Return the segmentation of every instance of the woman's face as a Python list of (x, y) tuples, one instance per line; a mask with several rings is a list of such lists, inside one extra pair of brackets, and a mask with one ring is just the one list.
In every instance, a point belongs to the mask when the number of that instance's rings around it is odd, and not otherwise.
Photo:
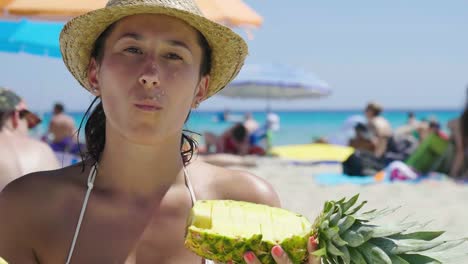
[(163, 15), (146, 14), (127, 17), (117, 22), (104, 44), (104, 55), (100, 63), (92, 60), (89, 69), (89, 80), (92, 86), (98, 89), (98, 93), (101, 97), (107, 121), (106, 128), (118, 133), (129, 140), (137, 143), (146, 144), (157, 143), (166, 138), (176, 136), (180, 137), (183, 126), (190, 109), (205, 96), (208, 85), (208, 76), (200, 77), (200, 66), (202, 59), (202, 49), (198, 42), (198, 32), (189, 25), (178, 19)]

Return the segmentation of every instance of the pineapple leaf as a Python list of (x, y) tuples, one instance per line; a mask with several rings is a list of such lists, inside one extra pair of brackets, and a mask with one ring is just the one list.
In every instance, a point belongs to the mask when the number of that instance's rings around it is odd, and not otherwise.
[(349, 209), (356, 203), (359, 197), (359, 194), (357, 194), (355, 195), (346, 202), (344, 203), (342, 207), (343, 213), (346, 213), (348, 210)]
[(327, 241), (327, 252), (331, 254), (331, 255), (338, 256), (342, 256), (345, 254), (339, 250), (339, 249), (335, 247), (331, 241)]
[(326, 247), (322, 247), (324, 248), (321, 248), (311, 253), (313, 255), (319, 257), (325, 256), (327, 253)]
[(327, 239), (328, 240), (330, 240), (337, 235), (338, 235), (339, 228), (335, 226), (336, 227), (332, 227), (327, 229), (323, 231), (323, 233)]
[(336, 226), (338, 222), (342, 217), (342, 211), (341, 206), (337, 206), (337, 210), (338, 209), (336, 213), (332, 214), (330, 220), (330, 225), (332, 226)]
[(320, 230), (323, 232), (329, 228), (329, 220), (324, 220), (320, 225)]
[(349, 215), (343, 218), (338, 221), (337, 225), (339, 228), (339, 234), (341, 234), (345, 232), (347, 230), (354, 224), (356, 219), (353, 216)]
[(341, 256), (341, 260), (346, 264), (350, 264), (351, 262), (351, 256), (349, 251), (347, 247), (345, 246), (339, 246), (341, 247), (337, 247), (343, 254), (343, 256)]
[(401, 207), (398, 207), (394, 208), (387, 208), (380, 210), (374, 210), (358, 215), (356, 215), (356, 219), (364, 221), (368, 221), (380, 218), (387, 215), (392, 213), (399, 209)]
[(379, 247), (369, 242), (366, 242), (361, 246), (357, 249), (361, 252), (368, 263), (377, 264), (392, 264), (392, 262), (390, 258), (384, 250), (383, 250)]
[(410, 223), (405, 223), (397, 225), (377, 226), (374, 230), (373, 236), (374, 238), (391, 236), (392, 235), (396, 235), (401, 233), (413, 227), (418, 225), (418, 223), (416, 222), (408, 222)]
[(367, 264), (367, 263), (364, 257), (357, 249), (353, 248), (348, 248), (351, 258), (353, 262), (353, 264)]
[(363, 201), (361, 204), (353, 208), (349, 211), (346, 212), (346, 215), (352, 215), (359, 211), (367, 202), (368, 201)]
[(392, 264), (412, 264), (410, 263), (404, 259), (396, 255), (389, 255), (392, 262)]
[(453, 248), (459, 245), (464, 243), (464, 242), (468, 241), (468, 238), (464, 238), (460, 239), (447, 241), (443, 241), (443, 243), (435, 247), (434, 247), (427, 251), (424, 252), (426, 252), (430, 251), (431, 252), (440, 252), (445, 251), (449, 249)]
[(340, 234), (336, 234), (333, 238), (332, 236), (332, 240), (335, 245), (340, 247), (348, 245), (349, 244), (338, 235)]
[(416, 232), (404, 234), (397, 234), (389, 236), (389, 238), (394, 239), (417, 239), (429, 241), (434, 239), (446, 232), (444, 231), (419, 231), (421, 232)]
[(399, 256), (408, 262), (408, 263), (423, 264), (442, 264), (442, 262), (427, 256), (416, 254), (403, 254)]
[(378, 246), (387, 252), (394, 254), (401, 254), (409, 252), (417, 252), (427, 250), (435, 247), (445, 242), (446, 241), (430, 241), (411, 239), (395, 240), (387, 238), (375, 238), (370, 241)]
[(367, 241), (372, 238), (373, 231), (373, 227), (367, 225), (357, 224), (348, 229), (345, 233), (342, 234), (342, 238), (352, 247), (357, 247), (361, 245)]

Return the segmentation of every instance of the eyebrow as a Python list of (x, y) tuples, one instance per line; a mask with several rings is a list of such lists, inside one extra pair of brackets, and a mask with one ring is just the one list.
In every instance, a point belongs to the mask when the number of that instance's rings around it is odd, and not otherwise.
[(137, 40), (139, 40), (143, 39), (143, 36), (139, 34), (131, 32), (127, 32), (129, 33), (125, 33), (121, 35), (118, 39), (119, 40), (123, 39), (124, 38), (129, 38)]
[[(192, 51), (188, 45), (184, 42), (179, 40), (166, 40), (168, 41), (163, 41), (165, 42), (172, 46), (176, 47), (180, 47), (185, 49), (192, 53)], [(143, 40), (144, 38), (143, 36), (137, 33), (132, 32), (128, 32), (123, 34), (116, 40), (118, 41), (125, 38), (130, 38), (136, 40)]]

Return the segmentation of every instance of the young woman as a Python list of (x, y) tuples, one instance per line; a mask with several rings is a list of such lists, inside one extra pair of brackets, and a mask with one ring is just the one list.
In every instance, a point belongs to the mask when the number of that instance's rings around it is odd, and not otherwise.
[[(74, 19), (65, 26), (60, 39), (64, 62), (70, 71), (83, 86), (96, 96), (98, 104), (92, 111), (85, 128), (88, 154), (83, 164), (54, 171), (41, 172), (25, 176), (9, 184), (0, 195), (0, 255), (11, 263), (100, 263), (202, 263), (206, 261), (184, 248), (185, 223), (195, 199), (234, 199), (280, 206), (278, 197), (269, 184), (259, 178), (244, 172), (232, 171), (191, 160), (195, 147), (192, 139), (182, 131), (191, 109), (221, 89), (237, 75), (247, 53), (246, 43), (232, 31), (201, 16), (192, 0), (111, 0), (104, 9), (97, 10)], [(280, 247), (276, 246), (272, 252), (278, 263), (291, 263)], [(245, 252), (246, 263), (260, 263), (251, 252)]]

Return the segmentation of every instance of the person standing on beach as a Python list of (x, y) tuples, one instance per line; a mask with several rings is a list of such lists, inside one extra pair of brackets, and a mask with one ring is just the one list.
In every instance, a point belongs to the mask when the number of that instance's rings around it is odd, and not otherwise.
[(37, 116), (28, 110), (24, 101), (16, 94), (10, 90), (4, 88), (0, 88), (0, 191), (11, 181), (25, 174), (37, 171), (57, 169), (59, 166), (58, 162), (50, 148), (44, 143), (32, 138), (28, 134), (28, 130), (38, 125), (41, 121)]
[(366, 107), (364, 111), (367, 119), (368, 125), (374, 137), (373, 141), (374, 141), (376, 148), (374, 153), (377, 157), (381, 157), (385, 153), (387, 146), (388, 141), (392, 135), (392, 129), (390, 124), (388, 120), (381, 116), (383, 110), (381, 106), (374, 102), (370, 102)]
[(50, 145), (54, 151), (59, 152), (76, 152), (77, 146), (76, 127), (73, 118), (65, 113), (65, 109), (62, 103), (55, 103), (53, 110), (53, 115), (51, 120), (49, 126), (47, 133), (46, 138), (50, 135), (52, 136), (52, 141), (51, 139)]
[[(251, 174), (217, 167), (192, 159), (196, 151), (196, 143), (183, 129), (192, 109), (223, 88), (238, 74), (247, 54), (247, 46), (244, 40), (231, 30), (203, 17), (193, 0), (110, 0), (106, 7), (75, 18), (66, 24), (60, 36), (60, 44), (65, 64), (75, 78), (96, 97), (85, 127), (87, 154), (85, 160), (80, 164), (53, 171), (30, 174), (9, 184), (0, 195), (0, 256), (12, 263), (142, 263), (209, 263), (184, 247), (184, 235), (190, 210), (197, 199), (231, 199), (280, 206), (278, 196), (269, 183)], [(278, 264), (292, 263), (278, 244), (271, 252)], [(252, 252), (245, 252), (244, 258), (247, 263), (260, 263)], [(311, 237), (308, 248), (312, 252), (315, 241)], [(319, 263), (311, 255), (307, 263)]]

